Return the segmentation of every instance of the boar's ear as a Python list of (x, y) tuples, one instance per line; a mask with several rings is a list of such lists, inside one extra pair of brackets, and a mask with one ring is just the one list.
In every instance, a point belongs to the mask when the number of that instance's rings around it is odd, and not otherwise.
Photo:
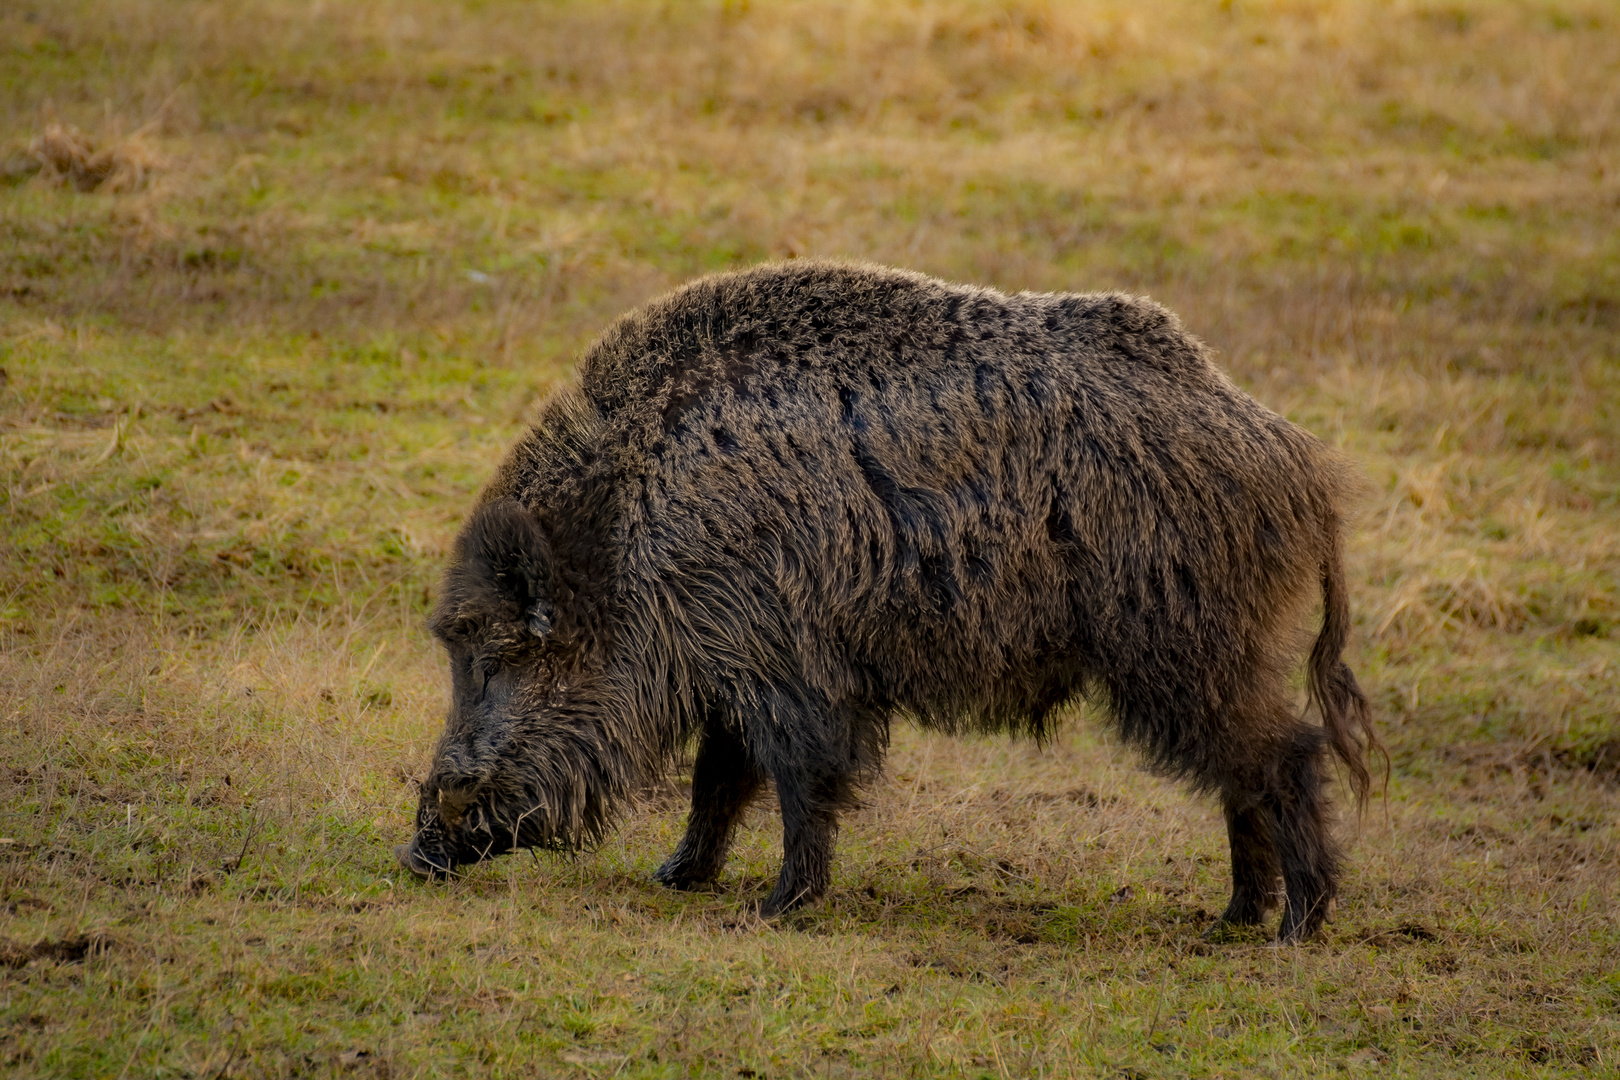
[(552, 562), (550, 546), (535, 516), (516, 500), (499, 500), (479, 507), (468, 522), (460, 538), (459, 546), (463, 569), (480, 580), (485, 588), (493, 588), (500, 598), (518, 608), (532, 632), (543, 636), (551, 627)]

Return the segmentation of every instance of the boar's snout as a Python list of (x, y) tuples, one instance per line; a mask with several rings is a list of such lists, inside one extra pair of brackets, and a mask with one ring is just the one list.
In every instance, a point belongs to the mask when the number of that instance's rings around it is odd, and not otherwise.
[(424, 786), (418, 817), (418, 828), (411, 841), (395, 848), (395, 855), (401, 865), (418, 877), (427, 880), (438, 880), (452, 875), (457, 865), (477, 858), (468, 858), (458, 837), (458, 829), (469, 810), (477, 804), (480, 783), (474, 778), (441, 776), (429, 779)]
[(414, 875), (425, 880), (433, 880), (448, 877), (452, 870), (449, 860), (436, 853), (425, 852), (419, 835), (408, 844), (398, 845), (394, 850), (399, 863)]

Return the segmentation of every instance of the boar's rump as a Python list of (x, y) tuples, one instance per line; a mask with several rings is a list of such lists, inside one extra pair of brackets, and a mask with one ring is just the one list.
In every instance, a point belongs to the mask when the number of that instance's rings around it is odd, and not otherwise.
[[(894, 716), (944, 732), (1045, 733), (1057, 707), (1084, 694), (1152, 767), (1219, 797), (1227, 817), (1234, 882), (1224, 924), (1255, 924), (1280, 903), (1284, 940), (1313, 934), (1335, 894), (1340, 857), (1331, 833), (1325, 752), (1338, 755), (1361, 802), (1369, 785), (1364, 746), (1376, 746), (1365, 699), (1341, 656), (1350, 624), (1340, 552), (1347, 467), (1318, 440), (1238, 390), (1171, 313), (1149, 300), (1118, 294), (1005, 294), (872, 266), (797, 261), (704, 278), (620, 319), (582, 357), (577, 384), (554, 393), (508, 456), (463, 528), (430, 625), (449, 653), (453, 700), (402, 862), (424, 877), (522, 847), (572, 848), (602, 836), (621, 806), (696, 742), (687, 834), (656, 876), (681, 889), (717, 876), (740, 814), (766, 781), (775, 785), (784, 825), (784, 862), (766, 916), (815, 900), (827, 889), (837, 816), (881, 764)], [(1318, 595), (1325, 614), (1304, 668), (1315, 717), (1301, 717), (1287, 683)]]

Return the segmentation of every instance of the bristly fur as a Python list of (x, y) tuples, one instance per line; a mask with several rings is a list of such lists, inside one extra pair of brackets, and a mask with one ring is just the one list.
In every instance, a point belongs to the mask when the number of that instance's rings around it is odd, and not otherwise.
[[(1363, 743), (1375, 745), (1367, 704), (1341, 654), (1349, 631), (1340, 535), (1348, 473), (1325, 445), (1235, 388), (1170, 312), (1147, 300), (1116, 294), (1003, 294), (870, 266), (794, 262), (702, 279), (619, 320), (584, 356), (577, 386), (559, 391), (510, 454), (464, 529), (432, 623), (450, 652), (455, 698), (405, 862), (424, 874), (525, 845), (578, 845), (601, 835), (629, 795), (698, 740), (688, 835), (658, 877), (686, 887), (719, 873), (737, 816), (765, 781), (775, 783), (785, 824), (785, 862), (767, 914), (815, 899), (826, 888), (837, 814), (881, 762), (896, 714), (934, 730), (1045, 733), (1051, 712), (1080, 693), (1103, 705), (1119, 733), (1157, 768), (1220, 796), (1229, 822), (1235, 887), (1226, 922), (1252, 923), (1286, 900), (1282, 936), (1299, 939), (1317, 929), (1336, 890), (1338, 868), (1321, 759), (1330, 748), (1346, 766), (1359, 801), (1368, 789)], [(1320, 726), (1295, 716), (1287, 683), (1304, 614), (1320, 591), (1325, 618), (1305, 669)]]

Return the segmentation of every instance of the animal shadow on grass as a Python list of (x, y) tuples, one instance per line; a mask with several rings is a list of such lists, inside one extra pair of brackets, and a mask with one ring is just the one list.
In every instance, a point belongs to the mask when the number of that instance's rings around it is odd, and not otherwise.
[[(897, 889), (881, 880), (833, 888), (815, 905), (768, 920), (759, 917), (759, 907), (776, 880), (767, 874), (730, 874), (689, 892), (675, 893), (628, 873), (600, 883), (611, 902), (628, 904), (655, 918), (671, 918), (678, 906), (688, 921), (695, 919), (732, 932), (769, 927), (816, 936), (865, 933), (930, 938), (961, 934), (1000, 946), (1065, 947), (1087, 942), (1132, 941), (1138, 946), (1155, 945), (1177, 952), (1209, 953), (1210, 947), (1202, 936), (1216, 916), (1204, 908), (1161, 897), (1115, 902), (1112, 897), (1076, 903), (1025, 893), (1009, 894), (975, 883)], [(1272, 931), (1257, 927), (1229, 931), (1217, 941), (1222, 945), (1253, 945), (1269, 941)]]
[(1021, 946), (1071, 946), (1087, 942), (1130, 941), (1183, 951), (1195, 945), (1214, 916), (1204, 909), (1162, 899), (1113, 907), (1107, 902), (1066, 902), (1034, 896), (1002, 895), (971, 885), (886, 897), (869, 886), (854, 890), (836, 890), (818, 907), (786, 918), (783, 923), (814, 934), (867, 926), (887, 932), (933, 934), (941, 932), (968, 933), (988, 941)]

